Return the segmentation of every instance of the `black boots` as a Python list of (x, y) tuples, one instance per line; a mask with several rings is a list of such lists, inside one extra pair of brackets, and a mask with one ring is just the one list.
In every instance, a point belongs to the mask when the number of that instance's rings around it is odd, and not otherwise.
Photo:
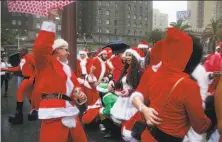
[(28, 114), (28, 121), (34, 121), (38, 120), (38, 111), (34, 109)]
[[(31, 111), (28, 115), (28, 121), (34, 121), (38, 120), (38, 111), (34, 109), (32, 110)], [(30, 104), (31, 106), (31, 100), (29, 100)]]
[(15, 124), (23, 124), (23, 111), (22, 113), (23, 102), (17, 102), (16, 113), (14, 115), (10, 115), (9, 117), (9, 121), (8, 119), (9, 123), (17, 125)]

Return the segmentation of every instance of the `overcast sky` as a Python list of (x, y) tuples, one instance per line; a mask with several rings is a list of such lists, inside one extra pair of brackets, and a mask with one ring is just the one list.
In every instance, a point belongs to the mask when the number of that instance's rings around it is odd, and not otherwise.
[(187, 1), (153, 1), (153, 8), (155, 9), (159, 9), (160, 11), (160, 12), (168, 14), (169, 23), (174, 22), (176, 22), (176, 11), (180, 11), (187, 10)]

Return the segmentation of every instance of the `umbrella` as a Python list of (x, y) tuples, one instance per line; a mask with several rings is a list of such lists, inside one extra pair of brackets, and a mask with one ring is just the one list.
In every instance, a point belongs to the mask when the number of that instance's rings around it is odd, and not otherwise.
[(31, 14), (35, 15), (39, 15), (45, 17), (49, 14), (48, 13), (49, 9), (54, 8), (58, 8), (62, 9), (65, 6), (74, 1), (70, 0), (62, 0), (64, 1), (58, 0), (50, 1), (40, 0), (36, 1), (28, 0), (24, 1), (12, 0), (8, 0), (8, 8), (9, 12), (15, 12)]
[(112, 41), (109, 43), (105, 45), (107, 46), (103, 47), (103, 49), (107, 47), (110, 47), (112, 49), (113, 53), (121, 53), (125, 51), (127, 49), (131, 47), (123, 42), (124, 41), (118, 40), (114, 40), (116, 41)]

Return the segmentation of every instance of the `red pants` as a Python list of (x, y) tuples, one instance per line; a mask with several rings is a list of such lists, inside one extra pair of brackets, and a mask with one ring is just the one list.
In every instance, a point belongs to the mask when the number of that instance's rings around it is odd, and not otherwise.
[(76, 127), (74, 128), (69, 128), (63, 125), (61, 121), (61, 119), (51, 119), (47, 120), (44, 120), (42, 121), (42, 125), (40, 131), (40, 142), (67, 142), (69, 133), (70, 133), (72, 138), (73, 142), (87, 142), (87, 138), (79, 120), (78, 118), (76, 121)]
[(25, 95), (27, 96), (29, 100), (31, 100), (31, 96), (33, 88), (33, 80), (31, 79), (24, 79), (20, 85), (17, 91), (17, 102), (23, 102), (23, 96)]
[(86, 93), (87, 99), (87, 103), (90, 107), (90, 105), (94, 105), (97, 100), (99, 99), (99, 95), (97, 90), (94, 88), (90, 89), (86, 87), (84, 87), (84, 92)]

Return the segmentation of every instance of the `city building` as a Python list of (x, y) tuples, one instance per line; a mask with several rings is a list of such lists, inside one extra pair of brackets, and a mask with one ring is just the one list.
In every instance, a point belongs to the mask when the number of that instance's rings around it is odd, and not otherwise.
[(187, 10), (190, 10), (191, 12), (191, 16), (188, 20), (190, 24), (194, 30), (203, 30), (209, 23), (210, 25), (210, 21), (213, 17), (215, 19), (222, 18), (222, 8), (221, 10), (222, 5), (222, 1), (187, 1)]
[[(77, 1), (76, 9), (77, 13), (76, 18), (77, 26), (77, 48), (85, 48), (89, 46), (99, 48), (109, 42), (113, 40), (122, 40), (126, 43), (131, 45), (133, 44), (137, 45), (140, 40), (146, 40), (149, 34), (152, 30), (153, 5), (151, 1)], [(38, 16), (27, 14), (13, 13), (9, 13), (7, 7), (7, 2), (2, 2), (1, 8), (2, 10), (2, 24), (6, 25), (6, 28), (11, 29), (17, 30), (19, 35), (26, 38), (19, 38), (18, 43), (33, 44), (34, 41), (40, 29), (41, 23), (44, 19), (44, 18)], [(61, 35), (61, 17), (56, 19), (57, 27), (57, 36), (60, 37)]]
[(164, 30), (168, 27), (168, 14), (162, 13), (157, 9), (153, 9), (153, 16), (152, 23), (153, 27), (151, 28), (155, 29), (159, 29)]
[(93, 44), (103, 45), (113, 40), (122, 40), (129, 44), (137, 44), (141, 39), (146, 39), (148, 35), (152, 29), (152, 8), (153, 6), (152, 1), (77, 1), (77, 29), (79, 38), (84, 37), (85, 41), (91, 40)]

